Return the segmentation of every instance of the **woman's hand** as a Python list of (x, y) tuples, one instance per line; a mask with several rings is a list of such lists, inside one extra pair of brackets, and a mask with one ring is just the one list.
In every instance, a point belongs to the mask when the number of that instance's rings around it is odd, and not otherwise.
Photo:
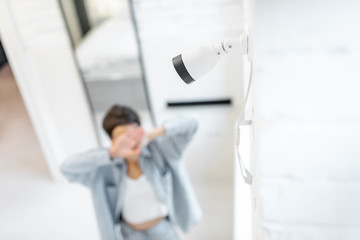
[(165, 134), (165, 130), (163, 126), (157, 127), (152, 129), (145, 132), (143, 128), (136, 126), (131, 126), (127, 131), (116, 138), (112, 140), (112, 145), (109, 151), (112, 158), (118, 157), (127, 159), (139, 155), (141, 152), (141, 148), (148, 144), (156, 138)]
[(127, 131), (116, 138), (112, 140), (112, 145), (109, 151), (110, 152), (110, 156), (114, 158), (118, 157), (127, 159), (135, 156), (140, 154), (141, 152), (142, 142), (145, 134), (143, 128), (139, 127), (135, 126), (137, 127), (132, 127), (127, 130)]

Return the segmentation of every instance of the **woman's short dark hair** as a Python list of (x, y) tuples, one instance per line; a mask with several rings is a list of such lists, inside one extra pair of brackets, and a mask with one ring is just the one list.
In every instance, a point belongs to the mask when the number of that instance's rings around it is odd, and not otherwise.
[(106, 132), (109, 136), (111, 139), (112, 135), (112, 132), (115, 127), (121, 125), (125, 125), (129, 124), (136, 123), (139, 125), (141, 125), (139, 116), (138, 115), (135, 111), (130, 108), (126, 106), (117, 105), (113, 105), (108, 111), (104, 119), (103, 120), (103, 127)]

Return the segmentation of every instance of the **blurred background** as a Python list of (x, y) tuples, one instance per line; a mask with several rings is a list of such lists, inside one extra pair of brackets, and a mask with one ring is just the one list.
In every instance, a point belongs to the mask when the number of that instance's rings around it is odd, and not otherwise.
[[(144, 126), (148, 129), (180, 115), (192, 115), (199, 120), (199, 131), (183, 157), (204, 214), (203, 220), (188, 234), (181, 233), (181, 239), (257, 239), (261, 240), (322, 239), (360, 239), (360, 189), (359, 178), (360, 166), (359, 87), (359, 50), (360, 33), (358, 29), (360, 3), (354, 0), (335, 1), (233, 0), (145, 0), (0, 0), (0, 239), (100, 239), (90, 195), (87, 189), (79, 185), (66, 183), (58, 168), (68, 155), (98, 147), (109, 147), (110, 143), (101, 127), (102, 120), (107, 109), (116, 103), (130, 106), (139, 112)], [(241, 33), (249, 34), (250, 46), (248, 57), (234, 52), (223, 58), (213, 71), (200, 80), (190, 85), (185, 85), (174, 71), (171, 59), (185, 50), (204, 44), (239, 37)], [(253, 125), (241, 127), (241, 153), (254, 178), (254, 185), (247, 185), (242, 180), (234, 150), (235, 122), (241, 109), (249, 75), (249, 60), (254, 62), (253, 87), (250, 101), (246, 109), (246, 118), (253, 118)], [(210, 103), (206, 105), (187, 105), (199, 101)], [(172, 103), (187, 103), (173, 108)]]
[[(201, 44), (209, 44), (229, 38), (238, 38), (245, 28), (244, 1), (171, 1), (83, 0), (17, 1), (1, 1), (0, 30), (8, 60), (1, 69), (1, 97), (2, 135), (0, 148), (3, 180), (0, 185), (6, 198), (2, 200), (0, 221), (2, 226), (0, 236), (5, 239), (76, 239), (80, 238), (99, 239), (96, 222), (88, 190), (80, 185), (66, 183), (59, 171), (59, 165), (71, 154), (98, 147), (110, 147), (110, 142), (101, 126), (106, 111), (114, 104), (128, 105), (140, 113), (142, 123), (146, 129), (162, 124), (166, 120), (182, 115), (193, 115), (199, 122), (199, 131), (183, 157), (204, 214), (203, 221), (188, 235), (180, 233), (183, 239), (232, 239), (234, 235), (234, 165), (234, 126), (241, 107), (243, 92), (243, 58), (240, 53), (229, 54), (206, 79), (189, 86), (184, 84), (175, 71), (171, 59), (183, 51)], [(199, 101), (210, 104), (184, 106)], [(170, 104), (181, 104), (176, 108)]]

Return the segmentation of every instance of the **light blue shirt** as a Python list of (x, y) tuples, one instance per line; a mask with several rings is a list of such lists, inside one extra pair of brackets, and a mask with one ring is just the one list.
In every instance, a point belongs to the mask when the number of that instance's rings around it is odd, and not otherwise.
[[(192, 138), (197, 129), (197, 121), (192, 118), (182, 117), (164, 123), (165, 135), (157, 138), (142, 149), (141, 155), (139, 161), (141, 169), (153, 187), (160, 200), (166, 204), (169, 210), (169, 218), (170, 222), (180, 227), (184, 232), (188, 232), (192, 226), (198, 222), (202, 217), (202, 213), (183, 163), (181, 160), (182, 153)], [(115, 226), (119, 224), (122, 207), (122, 203), (126, 186), (127, 166), (126, 161), (122, 158), (111, 160), (108, 149), (97, 149), (70, 157), (61, 166), (62, 173), (66, 176), (69, 181), (82, 183), (91, 190), (94, 205), (101, 236), (103, 240), (114, 240), (118, 239), (115, 230)]]

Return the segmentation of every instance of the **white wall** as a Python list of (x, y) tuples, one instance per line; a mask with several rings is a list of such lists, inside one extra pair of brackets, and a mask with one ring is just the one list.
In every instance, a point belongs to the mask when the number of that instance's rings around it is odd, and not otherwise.
[[(134, 1), (144, 58), (146, 72), (151, 100), (157, 123), (159, 124), (165, 119), (182, 114), (191, 114), (199, 118), (200, 124), (199, 134), (201, 142), (194, 141), (194, 154), (190, 154), (189, 159), (198, 159), (190, 165), (194, 172), (220, 179), (226, 179), (232, 181), (233, 164), (233, 139), (234, 121), (240, 109), (242, 93), (242, 57), (240, 53), (232, 53), (222, 59), (213, 71), (198, 81), (190, 85), (184, 84), (177, 74), (172, 64), (172, 58), (184, 51), (202, 44), (209, 44), (233, 37), (239, 37), (243, 29), (242, 20), (243, 12), (242, 2), (233, 0), (225, 2), (210, 0), (194, 2), (190, 1), (171, 1), (167, 2), (155, 1)], [(223, 98), (232, 98), (233, 106), (217, 106), (170, 109), (166, 106), (168, 101), (203, 100)], [(199, 151), (198, 149), (206, 149), (206, 151)]]
[[(241, 53), (232, 53), (223, 57), (215, 69), (199, 80), (187, 86), (177, 74), (172, 64), (172, 58), (185, 51), (203, 44), (209, 44), (229, 38), (238, 38), (243, 31), (243, 1), (231, 0), (224, 1), (214, 0), (202, 0), (198, 1), (186, 0), (168, 1), (144, 0), (142, 1), (134, 1), (144, 58), (145, 66), (152, 106), (154, 111), (157, 124), (162, 123), (165, 119), (184, 114), (194, 115), (199, 120), (199, 128), (197, 134), (184, 155), (184, 160), (204, 211), (204, 220), (199, 224), (213, 239), (233, 239), (234, 235), (238, 236), (233, 227), (238, 228), (240, 222), (233, 222), (234, 213), (233, 198), (234, 167), (239, 167), (234, 162), (234, 125), (241, 108), (243, 92), (243, 65)], [(167, 108), (167, 101), (189, 101), (218, 99), (220, 98), (231, 98), (234, 103), (230, 106), (184, 107), (173, 109)], [(205, 190), (211, 198), (201, 198)]]
[(254, 98), (255, 102), (256, 176), (257, 205), (256, 239), (278, 240), (307, 239), (325, 240), (340, 239), (360, 239), (360, 176), (360, 149), (358, 145), (360, 138), (359, 111), (360, 107), (359, 82), (360, 73), (359, 62), (360, 47), (359, 16), (360, 3), (354, 0), (334, 1), (313, 1), (257, 0), (255, 6), (255, 87)]
[(74, 62), (71, 46), (57, 0), (0, 0), (0, 32), (2, 41), (17, 82), (51, 172), (55, 179), (61, 179), (58, 166), (69, 155), (79, 151), (98, 146), (89, 108), (85, 93)]

